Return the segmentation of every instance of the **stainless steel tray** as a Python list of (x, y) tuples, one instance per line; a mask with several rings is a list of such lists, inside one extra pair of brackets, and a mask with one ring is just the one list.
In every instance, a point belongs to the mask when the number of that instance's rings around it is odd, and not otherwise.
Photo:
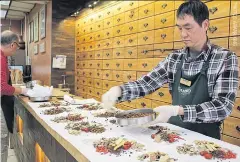
[[(145, 124), (152, 121), (156, 118), (156, 114), (153, 110), (153, 109), (148, 108), (144, 108), (142, 109), (130, 110), (119, 113), (115, 115), (117, 124), (121, 125), (122, 126), (136, 125), (140, 125)], [(130, 113), (152, 113), (152, 114), (147, 116), (136, 118), (122, 118), (123, 115), (129, 114)]]
[(48, 97), (29, 97), (30, 101), (34, 102), (38, 102), (49, 101), (51, 98), (51, 96), (46, 96)]

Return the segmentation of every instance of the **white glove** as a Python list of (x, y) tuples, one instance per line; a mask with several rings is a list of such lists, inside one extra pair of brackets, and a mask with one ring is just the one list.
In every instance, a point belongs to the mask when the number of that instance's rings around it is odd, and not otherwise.
[(121, 88), (118, 86), (114, 86), (116, 87), (113, 87), (108, 91), (104, 94), (102, 95), (102, 99), (103, 107), (107, 109), (110, 109), (115, 105), (118, 98), (119, 96), (120, 98), (122, 91), (121, 93)]
[(169, 118), (173, 116), (177, 116), (179, 112), (180, 108), (180, 106), (171, 106), (167, 105), (165, 106), (160, 106), (154, 109), (154, 110), (158, 115), (155, 120), (144, 125), (144, 126), (149, 127), (147, 126), (153, 125), (159, 123), (166, 123), (169, 119)]
[(29, 89), (27, 88), (22, 87), (21, 90), (21, 94), (25, 96), (29, 96), (28, 95), (27, 93)]

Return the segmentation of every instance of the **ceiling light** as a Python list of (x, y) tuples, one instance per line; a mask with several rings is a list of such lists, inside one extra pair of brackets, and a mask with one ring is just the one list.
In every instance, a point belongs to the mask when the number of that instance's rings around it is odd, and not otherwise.
[(79, 14), (79, 11), (77, 11), (76, 14)]
[(98, 2), (96, 1), (92, 4), (96, 5)]
[(7, 10), (1, 10), (1, 18), (5, 18)]
[(90, 8), (93, 6), (90, 4), (87, 6)]

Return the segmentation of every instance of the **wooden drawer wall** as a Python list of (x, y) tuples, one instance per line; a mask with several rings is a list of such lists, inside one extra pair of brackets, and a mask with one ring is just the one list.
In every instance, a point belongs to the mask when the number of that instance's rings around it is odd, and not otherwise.
[[(80, 17), (76, 20), (76, 54), (75, 73), (77, 77), (75, 81), (76, 85), (75, 93), (85, 98), (94, 98), (100, 101), (101, 97), (107, 90), (113, 86), (119, 85), (143, 77), (162, 60), (174, 49), (178, 49), (184, 47), (177, 27), (175, 27), (176, 21), (175, 15), (177, 8), (185, 1), (177, 0), (175, 1), (116, 1), (116, 5), (110, 6), (106, 3), (102, 10), (98, 10), (96, 6), (96, 12)], [(240, 11), (237, 7), (240, 3), (234, 0), (224, 1), (205, 1), (209, 9), (210, 23), (208, 34), (211, 42), (223, 47), (228, 48), (236, 53), (239, 58), (239, 66), (240, 64)], [(132, 101), (128, 101), (115, 105), (119, 108), (126, 110), (137, 108), (147, 107), (154, 108), (163, 105), (171, 104), (171, 95), (169, 94), (167, 85), (166, 85), (150, 95)], [(233, 111), (229, 118), (225, 120), (223, 127), (223, 134), (222, 139), (233, 144), (240, 145), (240, 135), (236, 128), (240, 122), (240, 98), (237, 98)]]

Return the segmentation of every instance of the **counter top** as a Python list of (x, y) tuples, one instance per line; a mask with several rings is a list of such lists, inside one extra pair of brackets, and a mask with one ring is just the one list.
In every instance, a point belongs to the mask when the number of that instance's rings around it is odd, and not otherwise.
[[(82, 114), (87, 115), (89, 121), (96, 121), (103, 124), (106, 129), (105, 133), (99, 134), (82, 133), (79, 135), (72, 135), (67, 132), (63, 127), (67, 124), (61, 123), (55, 123), (51, 120), (56, 116), (60, 116), (64, 114), (52, 115), (45, 115), (41, 113), (45, 108), (38, 108), (40, 103), (34, 103), (29, 101), (27, 97), (17, 96), (16, 97), (24, 106), (44, 128), (66, 149), (77, 161), (85, 162), (90, 161), (96, 161), (100, 162), (107, 161), (134, 161), (138, 161), (134, 154), (131, 158), (127, 156), (117, 157), (106, 155), (102, 155), (96, 152), (93, 146), (93, 141), (94, 141), (103, 137), (114, 137), (123, 136), (129, 139), (135, 140), (140, 143), (144, 144), (147, 151), (159, 151), (167, 153), (171, 157), (178, 159), (178, 162), (203, 161), (210, 161), (200, 156), (192, 156), (177, 154), (176, 147), (185, 143), (192, 144), (194, 140), (205, 140), (214, 142), (222, 147), (227, 148), (238, 154), (236, 159), (229, 159), (225, 161), (230, 162), (235, 162), (240, 161), (240, 147), (218, 140), (202, 135), (198, 133), (181, 128), (167, 123), (163, 123), (158, 125), (166, 126), (171, 129), (181, 132), (183, 137), (187, 141), (180, 141), (173, 144), (165, 143), (157, 143), (152, 141), (151, 136), (152, 132), (148, 131), (148, 128), (136, 127), (121, 127), (114, 124), (110, 124), (105, 118), (97, 119), (93, 117), (92, 112), (83, 110), (76, 109), (77, 104), (76, 106), (70, 105), (74, 112), (79, 112)], [(64, 94), (57, 89), (54, 89), (54, 95), (60, 96)], [(210, 160), (216, 162), (221, 160)], [(76, 97), (80, 99), (82, 98)], [(55, 98), (52, 99), (55, 100)]]

